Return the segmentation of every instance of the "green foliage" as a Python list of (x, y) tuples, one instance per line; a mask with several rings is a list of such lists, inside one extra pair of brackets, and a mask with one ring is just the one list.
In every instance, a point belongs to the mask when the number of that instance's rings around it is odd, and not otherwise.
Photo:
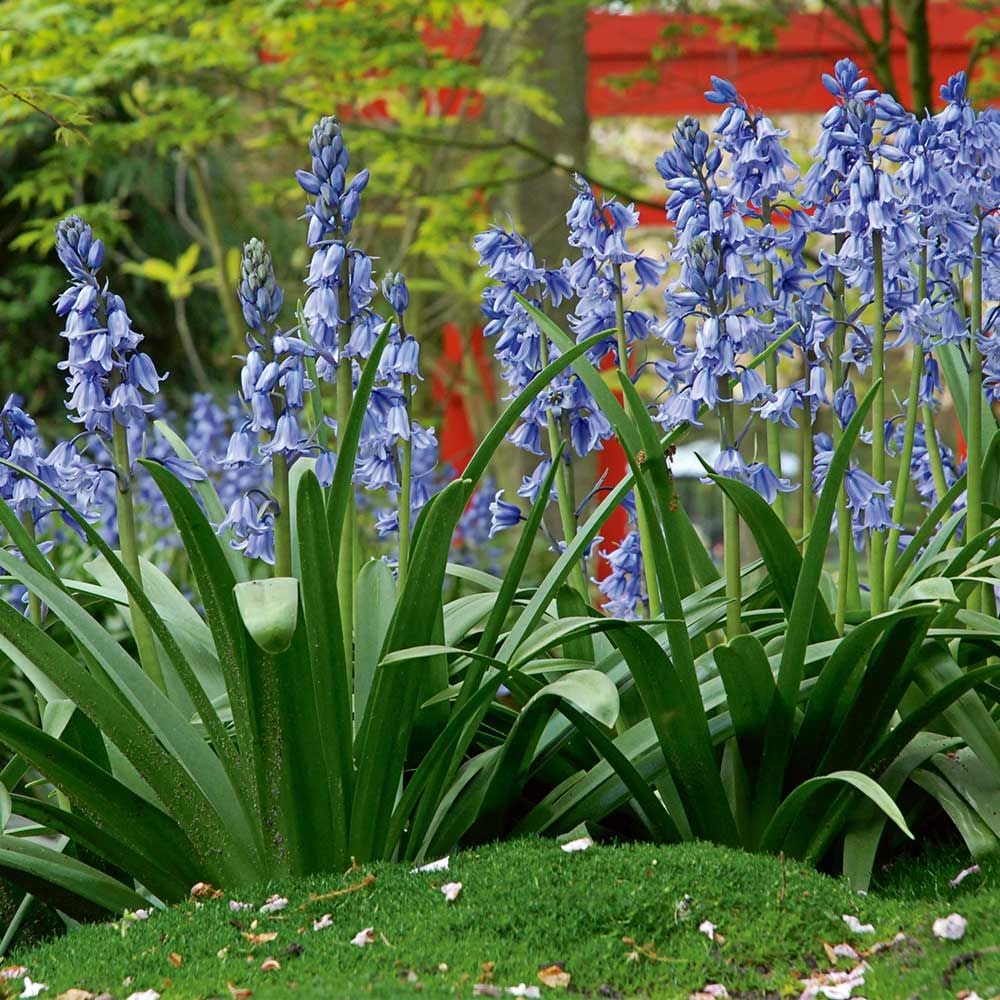
[[(407, 197), (369, 195), (355, 236), (394, 270), (406, 253), (415, 294), (413, 321), (432, 298), (445, 294), (473, 314), (476, 294), (467, 250), (471, 219), (487, 222), (481, 193), (507, 181), (502, 152), (480, 124), (470, 126), (472, 91), (523, 104), (550, 116), (553, 112), (546, 95), (507, 76), (489, 80), (474, 62), (434, 41), (459, 16), (469, 25), (504, 24), (503, 10), (481, 0), (385, 0), (314, 5), (230, 0), (217, 3), (179, 2), (13, 0), (4, 5), (0, 43), (0, 179), (9, 251), (0, 267), (0, 299), (0, 322), (19, 355), (40, 343), (60, 354), (55, 342), (39, 338), (61, 277), (38, 261), (51, 252), (56, 221), (72, 210), (80, 211), (121, 254), (132, 279), (117, 287), (165, 368), (184, 375), (192, 366), (181, 350), (164, 305), (190, 298), (191, 325), (199, 330), (198, 350), (209, 371), (229, 365), (244, 332), (232, 300), (232, 256), (251, 228), (265, 221), (289, 276), (300, 273), (305, 260), (301, 225), (284, 223), (301, 204), (293, 169), (304, 164), (303, 126), (330, 112), (352, 119), (352, 158), (381, 176), (385, 192), (407, 192)], [(47, 353), (39, 350), (21, 390), (44, 388), (47, 406), (58, 396)]]

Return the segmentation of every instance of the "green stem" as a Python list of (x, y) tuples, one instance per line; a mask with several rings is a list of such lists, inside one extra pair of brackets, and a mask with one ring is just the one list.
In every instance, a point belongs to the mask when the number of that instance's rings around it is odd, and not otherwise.
[(948, 488), (942, 457), (935, 430), (933, 411), (929, 403), (924, 403), (921, 410), (925, 431), (925, 436), (932, 476), (935, 488), (936, 500), (940, 500), (947, 492)]
[[(922, 345), (918, 343), (914, 348), (906, 406), (903, 444), (900, 452), (892, 515), (892, 520), (896, 526), (890, 529), (887, 545), (885, 571), (886, 600), (891, 589), (899, 541), (906, 510), (906, 500), (910, 479), (910, 469), (919, 409), (919, 390), (923, 367), (924, 352)], [(925, 244), (921, 251), (918, 275), (918, 302), (926, 298), (928, 269), (927, 248)], [(933, 435), (934, 428), (925, 424), (925, 435)]]
[[(655, 567), (652, 557), (653, 550), (651, 528), (649, 514), (645, 509), (640, 497), (635, 495), (637, 529), (639, 534), (640, 549), (643, 554), (643, 568), (648, 600), (649, 615), (651, 619), (659, 618), (662, 612), (662, 606), (659, 593)], [(615, 300), (616, 316), (616, 329), (619, 369), (627, 377), (631, 377), (624, 315), (623, 286), (621, 269), (618, 263), (612, 263), (616, 292)]]
[[(800, 458), (802, 482), (801, 498), (802, 506), (802, 547), (804, 552), (807, 537), (811, 530), (813, 515), (813, 494), (811, 478), (813, 463), (814, 443), (811, 399), (804, 394), (802, 424), (800, 436)], [(809, 365), (807, 356), (803, 352), (803, 367), (806, 392), (809, 388)]]
[[(872, 405), (872, 475), (880, 484), (885, 482), (886, 459), (884, 437), (886, 402), (884, 349), (885, 345), (884, 314), (885, 305), (884, 292), (884, 269), (882, 232), (875, 230), (872, 235), (874, 278), (874, 318), (872, 348), (872, 380), (882, 380)], [(885, 608), (885, 586), (884, 582), (886, 538), (882, 531), (871, 531), (869, 572), (872, 616), (881, 613)]]
[[(852, 559), (854, 554), (850, 514), (847, 507), (845, 486), (842, 482), (838, 491), (837, 508), (838, 564), (836, 614), (835, 620), (838, 633), (844, 634)], [(846, 374), (842, 357), (845, 348), (846, 332), (845, 278), (839, 269), (834, 272), (832, 310), (835, 323), (833, 334), (832, 361), (833, 388), (835, 392), (845, 384)], [(843, 436), (843, 428), (835, 415), (832, 421), (832, 437), (835, 448)], [(835, 253), (840, 254), (845, 238), (841, 233), (835, 237)], [(803, 472), (803, 489), (811, 488), (811, 483)]]
[[(982, 401), (983, 361), (977, 340), (982, 334), (983, 289), (982, 284), (982, 227), (981, 218), (977, 218), (977, 228), (972, 247), (973, 259), (972, 263), (970, 321), (967, 438), (967, 508), (965, 538), (973, 538), (983, 529), (983, 498), (982, 475), (983, 452)], [(969, 598), (969, 607), (977, 611), (982, 603), (982, 587), (975, 587)]]
[[(412, 481), (412, 440), (408, 434), (402, 443), (399, 507), (398, 519), (399, 527), (398, 565), (398, 578), (400, 589), (405, 581), (408, 565), (411, 530), (411, 513), (410, 509)], [(407, 410), (407, 423), (409, 427), (409, 409), (412, 391), (412, 377), (405, 374), (402, 378), (402, 389)]]
[[(307, 375), (313, 387), (309, 394), (310, 413), (313, 425), (311, 429), (316, 431), (319, 444), (324, 451), (330, 451), (330, 429), (326, 422), (321, 387), (321, 382), (318, 376), (316, 357), (306, 357), (305, 362)], [(296, 314), (300, 335), (304, 337), (307, 330), (307, 324), (305, 319), (301, 300), (297, 303)]]
[[(137, 538), (133, 497), (134, 478), (131, 466), (126, 429), (115, 420), (113, 427), (112, 448), (116, 479), (116, 499), (119, 542), (122, 561), (134, 580), (142, 587), (141, 563)], [(141, 665), (152, 681), (165, 693), (166, 688), (153, 634), (146, 619), (130, 595), (129, 604), (133, 631)]]
[[(35, 627), (41, 629), (43, 625), (41, 600), (34, 592), (28, 590), (28, 601), (29, 619)], [(22, 514), (21, 521), (29, 537), (34, 541), (36, 536), (34, 515), (28, 510)], [(43, 695), (36, 688), (35, 699), (39, 715), (39, 723), (43, 722), (47, 703)]]
[[(723, 499), (723, 550), (727, 603), (727, 623), (726, 630), (727, 638), (731, 639), (743, 632), (741, 603), (742, 599), (740, 522), (737, 507), (724, 494)], [(733, 404), (723, 403), (720, 408), (721, 443), (724, 450), (735, 441)]]
[[(558, 463), (555, 478), (558, 506), (565, 545), (569, 545), (576, 536), (576, 518), (568, 483), (566, 462), (560, 457), (561, 445), (559, 431), (553, 414), (550, 409), (546, 414), (546, 423), (549, 446), (550, 460)], [(588, 591), (582, 560), (576, 562), (570, 574), (571, 585), (586, 599)], [(542, 369), (548, 365), (548, 344), (546, 335), (540, 333), (540, 357)]]
[[(42, 601), (33, 591), (28, 591), (28, 600), (29, 618), (36, 627), (41, 628), (43, 623), (42, 618)], [(22, 514), (21, 521), (29, 537), (34, 541), (36, 537), (34, 517), (29, 509)], [(39, 694), (39, 708), (44, 711), (44, 701)]]
[[(767, 420), (765, 426), (767, 460), (770, 467), (780, 480), (782, 474), (781, 441), (781, 426), (779, 421)], [(765, 361), (765, 379), (771, 390), (777, 390), (778, 368), (778, 356), (774, 352)], [(774, 265), (768, 260), (764, 262), (764, 279), (769, 298), (773, 302), (774, 294)], [(786, 504), (785, 495), (779, 491), (776, 496), (773, 506), (780, 520), (786, 524)], [(772, 218), (770, 199), (764, 198), (762, 202), (762, 221), (764, 225), (770, 225)], [(774, 310), (769, 308), (763, 315), (764, 322), (769, 324), (774, 321)]]
[(274, 453), (272, 458), (273, 492), (277, 507), (273, 522), (275, 556), (274, 577), (292, 577), (292, 552), (289, 477), (289, 470), (286, 457), (282, 454)]
[[(341, 533), (338, 567), (338, 593), (347, 664), (353, 663), (353, 639), (355, 568), (354, 548), (356, 528), (356, 512), (354, 495), (352, 490), (348, 496)], [(347, 425), (353, 398), (353, 377), (352, 362), (346, 355), (346, 346), (350, 337), (350, 305), (349, 288), (350, 274), (349, 265), (346, 261), (342, 270), (342, 282), (340, 290), (340, 313), (342, 322), (338, 329), (338, 361), (336, 377), (336, 412), (338, 443), (337, 461), (354, 459), (341, 454), (340, 447)]]
[(313, 389), (309, 392), (310, 402), (310, 410), (313, 428), (317, 433), (318, 442), (324, 451), (328, 451), (330, 447), (330, 429), (326, 422), (320, 387), (321, 383), (318, 376), (317, 365), (315, 358), (306, 358), (306, 368), (308, 376), (313, 385)]

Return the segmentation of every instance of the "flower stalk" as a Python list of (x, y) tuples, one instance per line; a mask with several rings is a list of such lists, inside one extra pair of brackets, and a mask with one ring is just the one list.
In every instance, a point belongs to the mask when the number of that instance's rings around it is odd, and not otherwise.
[[(980, 348), (980, 338), (982, 334), (983, 288), (982, 254), (983, 246), (982, 217), (978, 212), (972, 246), (969, 357), (967, 436), (967, 509), (965, 538), (972, 539), (983, 529), (983, 494), (982, 475), (983, 453), (982, 442), (983, 358)], [(983, 607), (985, 595), (982, 588), (977, 586), (972, 592), (968, 602), (970, 609), (979, 610)]]
[[(885, 589), (884, 600), (887, 604), (891, 589), (899, 542), (906, 510), (906, 499), (910, 481), (910, 470), (915, 438), (918, 415), (920, 411), (919, 392), (924, 359), (923, 343), (918, 342), (914, 346), (905, 412), (904, 436), (899, 456), (899, 465), (895, 487), (892, 515), (893, 525), (889, 531), (885, 561)], [(925, 242), (921, 249), (918, 271), (917, 302), (921, 302), (927, 297), (928, 271), (928, 250)], [(934, 424), (925, 423), (925, 433), (928, 439), (934, 436)], [(921, 234), (926, 242), (926, 230)]]
[[(561, 456), (562, 448), (559, 431), (554, 415), (550, 407), (545, 414), (550, 460), (558, 464), (555, 475), (557, 502), (564, 541), (568, 546), (576, 536), (576, 517), (567, 471), (567, 463)], [(588, 591), (582, 560), (575, 563), (570, 575), (570, 584), (585, 598)], [(544, 369), (549, 364), (548, 338), (540, 330), (539, 339), (541, 365)]]
[[(412, 435), (408, 433), (400, 442), (400, 488), (398, 518), (399, 528), (398, 559), (398, 582), (401, 589), (405, 581), (408, 569), (411, 534), (412, 466), (413, 452)], [(402, 389), (405, 399), (407, 426), (410, 422), (410, 404), (412, 396), (412, 375), (403, 375), (401, 379)]]
[[(338, 572), (338, 592), (347, 663), (353, 662), (353, 638), (355, 571), (356, 503), (352, 492), (348, 497), (341, 532)], [(350, 336), (350, 271), (349, 258), (345, 256), (339, 293), (342, 322), (337, 331), (338, 347), (336, 378), (336, 410), (338, 450), (346, 429), (353, 399), (353, 377), (352, 364), (346, 353), (347, 346)]]
[[(835, 622), (838, 632), (844, 634), (849, 589), (855, 552), (852, 541), (851, 515), (847, 505), (846, 491), (843, 481), (838, 490), (837, 507), (838, 565)], [(834, 321), (832, 337), (832, 367), (833, 384), (837, 389), (845, 384), (846, 375), (843, 359), (846, 330), (845, 280), (841, 269), (834, 271), (832, 312)], [(839, 419), (835, 415), (832, 423), (832, 437), (835, 449), (842, 437), (844, 431)], [(843, 233), (835, 236), (835, 253), (840, 254), (844, 241)], [(803, 470), (803, 489), (807, 488), (807, 470)]]
[[(134, 478), (130, 458), (127, 431), (119, 422), (115, 421), (112, 436), (112, 450), (116, 481), (116, 500), (119, 543), (123, 564), (141, 589), (143, 585), (139, 549), (136, 527), (133, 492)], [(129, 594), (129, 606), (133, 631), (141, 665), (149, 677), (163, 692), (167, 690), (153, 634), (148, 622), (133, 597)]]
[[(635, 496), (637, 526), (640, 540), (640, 547), (645, 556), (643, 560), (643, 569), (646, 586), (649, 615), (651, 619), (659, 618), (662, 609), (652, 554), (653, 550), (652, 546), (649, 513), (645, 509), (640, 496)], [(624, 312), (623, 282), (620, 264), (614, 262), (612, 266), (615, 285), (615, 304), (617, 351), (620, 371), (627, 377), (631, 378)]]
[(272, 456), (273, 493), (276, 507), (273, 518), (274, 548), (275, 557), (274, 577), (289, 577), (293, 576), (290, 506), (289, 471), (286, 455), (276, 452)]
[[(781, 430), (780, 423), (776, 421), (765, 421), (766, 449), (768, 464), (780, 480), (782, 474), (781, 439)], [(764, 362), (766, 384), (773, 390), (777, 389), (778, 365), (777, 353), (771, 353)], [(763, 270), (764, 282), (769, 301), (773, 302), (775, 293), (774, 270), (772, 262), (765, 258)], [(780, 520), (786, 523), (786, 505), (784, 495), (780, 490), (775, 497), (773, 506)], [(768, 226), (772, 223), (773, 213), (770, 199), (764, 196), (761, 205), (762, 224)], [(775, 315), (772, 307), (763, 313), (763, 321), (769, 325), (774, 322)]]
[[(880, 383), (872, 404), (872, 475), (879, 484), (885, 481), (886, 458), (884, 436), (886, 401), (885, 378), (885, 329), (884, 325), (885, 299), (883, 240), (881, 230), (873, 230), (872, 236), (874, 295), (874, 307), (872, 349), (872, 379)], [(885, 566), (886, 536), (881, 530), (872, 530), (870, 534), (870, 563), (869, 572), (871, 611), (872, 615), (881, 614), (885, 609)]]

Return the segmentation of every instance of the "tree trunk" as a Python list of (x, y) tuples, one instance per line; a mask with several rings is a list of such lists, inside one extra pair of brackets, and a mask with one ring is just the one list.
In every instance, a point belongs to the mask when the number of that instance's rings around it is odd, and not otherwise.
[(931, 109), (933, 102), (933, 93), (930, 60), (931, 44), (927, 13), (927, 0), (899, 0), (899, 11), (907, 44), (908, 70), (912, 96), (911, 107), (919, 115), (926, 109)]
[(510, 213), (524, 235), (533, 241), (537, 258), (558, 266), (566, 252), (564, 217), (573, 196), (567, 164), (584, 164), (590, 127), (587, 111), (587, 60), (585, 44), (587, 2), (579, 0), (540, 3), (536, 0), (506, 0), (510, 28), (485, 30), (480, 45), (481, 62), (485, 75), (537, 88), (549, 94), (557, 120), (539, 117), (514, 99), (495, 101), (487, 107), (487, 124), (501, 137), (511, 137), (543, 153), (545, 158), (511, 147), (509, 163), (512, 173), (521, 179), (499, 193), (497, 208)]

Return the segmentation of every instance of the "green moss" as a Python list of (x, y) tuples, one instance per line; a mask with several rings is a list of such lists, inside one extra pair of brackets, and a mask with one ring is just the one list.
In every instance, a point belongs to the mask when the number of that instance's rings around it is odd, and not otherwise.
[[(870, 998), (951, 996), (964, 987), (988, 996), (1000, 987), (1000, 956), (987, 953), (964, 964), (945, 982), (952, 960), (995, 944), (1000, 885), (989, 870), (952, 891), (946, 883), (956, 869), (942, 867), (920, 895), (908, 889), (914, 882), (895, 875), (880, 895), (858, 896), (844, 883), (794, 864), (706, 845), (599, 847), (569, 855), (547, 841), (523, 841), (455, 855), (448, 872), (411, 874), (405, 865), (372, 865), (345, 876), (275, 883), (238, 896), (259, 906), (272, 891), (289, 897), (289, 907), (274, 915), (230, 912), (229, 899), (180, 906), (130, 926), (126, 934), (106, 925), (84, 927), (53, 943), (12, 956), (55, 995), (73, 986), (125, 996), (132, 990), (156, 989), (168, 997), (229, 997), (228, 983), (253, 990), (254, 1000), (286, 994), (294, 982), (296, 998), (467, 996), (489, 962), (496, 986), (540, 985), (543, 995), (558, 995), (538, 982), (538, 969), (560, 962), (571, 976), (570, 992), (592, 996), (685, 997), (709, 982), (724, 983), (731, 996), (798, 996), (800, 977), (831, 967), (823, 946), (847, 941), (860, 949), (904, 931), (908, 941), (873, 958), (861, 995)], [(936, 941), (931, 934), (932, 920), (956, 909), (969, 919), (969, 931), (962, 943)], [(356, 885), (370, 872), (376, 880), (358, 891), (311, 903), (308, 895)], [(841, 915), (854, 914), (877, 927), (875, 936), (851, 935)], [(464, 883), (459, 901), (448, 904), (439, 889), (447, 880)], [(372, 925), (378, 940), (364, 949), (351, 944), (352, 936)], [(713, 943), (697, 929), (703, 919), (713, 922), (725, 941)], [(278, 932), (275, 940), (253, 946), (242, 933)], [(333, 926), (314, 933), (312, 920), (330, 912)], [(281, 971), (262, 972), (259, 965), (270, 955), (281, 963)], [(912, 870), (928, 870), (919, 860)]]

